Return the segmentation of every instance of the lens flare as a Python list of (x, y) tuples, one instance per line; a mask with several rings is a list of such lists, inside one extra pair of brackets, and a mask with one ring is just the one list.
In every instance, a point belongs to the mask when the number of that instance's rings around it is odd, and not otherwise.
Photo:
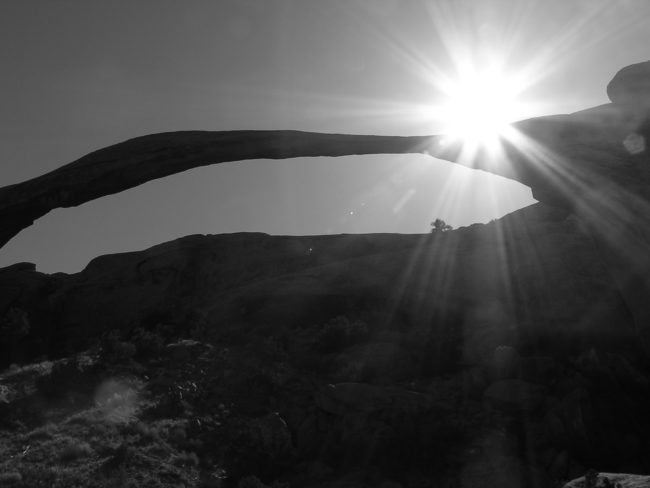
[(522, 111), (522, 105), (517, 98), (522, 90), (522, 85), (517, 82), (516, 78), (499, 69), (492, 68), (484, 70), (468, 69), (461, 73), (457, 80), (447, 82), (442, 88), (445, 95), (445, 101), (440, 108), (440, 114), (444, 127), (443, 132), (453, 139), (461, 139), (465, 145), (478, 147), (494, 147), (501, 137), (508, 136), (509, 124), (517, 119)]
[(120, 379), (109, 379), (101, 384), (97, 389), (95, 393), (95, 403), (102, 411), (107, 420), (116, 423), (127, 423), (135, 418), (138, 409), (139, 401), (139, 395), (138, 391), (142, 386), (132, 381), (128, 382)]

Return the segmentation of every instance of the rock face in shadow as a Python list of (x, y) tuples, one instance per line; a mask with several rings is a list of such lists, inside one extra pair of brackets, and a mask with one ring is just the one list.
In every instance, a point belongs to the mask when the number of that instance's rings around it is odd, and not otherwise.
[[(631, 317), (601, 264), (589, 238), (582, 233), (577, 222), (538, 203), (488, 225), (477, 225), (438, 235), (354, 235), (291, 237), (245, 234), (190, 236), (142, 251), (97, 257), (81, 273), (44, 275), (27, 264), (0, 269), (1, 313), (7, 331), (1, 355), (4, 365), (43, 354), (61, 355), (90, 346), (105, 332), (115, 328), (127, 333), (134, 328), (165, 324), (210, 323), (210, 328), (229, 329), (242, 335), (249, 328), (323, 322), (339, 315), (355, 317), (376, 324), (376, 332), (398, 329), (404, 332), (405, 346), (417, 348), (428, 342), (442, 342), (438, 368), (447, 361), (477, 364), (491, 357), (494, 347), (504, 344), (554, 354), (592, 344), (631, 346)], [(29, 324), (22, 333), (21, 321)], [(391, 349), (387, 354), (404, 355)]]
[[(0, 372), (0, 431), (11, 437), (19, 429), (38, 429), (51, 415), (47, 401), (71, 409), (63, 418), (90, 401), (97, 385), (112, 384), (124, 377), (140, 384), (138, 396), (148, 408), (123, 429), (128, 452), (154, 452), (148, 443), (165, 441), (180, 453), (196, 452), (202, 463), (226, 470), (231, 487), (253, 474), (269, 487), (276, 479), (303, 486), (457, 486), (521, 486), (556, 487), (594, 467), (613, 472), (644, 472), (650, 469), (647, 389), (650, 385), (650, 370), (634, 332), (633, 318), (599, 258), (597, 250), (578, 219), (539, 203), (487, 224), (424, 235), (344, 235), (295, 237), (248, 233), (210, 236), (193, 235), (141, 251), (97, 257), (81, 273), (44, 275), (27, 262), (0, 270), (0, 359), (26, 363), (40, 355), (59, 359), (28, 388), (20, 378), (39, 372), (47, 363)], [(157, 441), (149, 425), (179, 425)], [(29, 434), (36, 464), (43, 449), (37, 436)], [(125, 462), (125, 473), (141, 472), (140, 464)], [(184, 467), (183, 476), (197, 478), (193, 468)], [(65, 433), (71, 424), (66, 421), (55, 427)], [(21, 469), (15, 455), (8, 463)]]
[[(594, 488), (613, 486), (623, 488), (647, 488), (650, 484), (650, 476), (646, 476), (633, 474), (605, 473), (598, 473), (591, 476), (595, 483), (593, 484)], [(581, 477), (570, 482), (563, 486), (565, 488), (581, 488), (587, 486), (585, 477)]]

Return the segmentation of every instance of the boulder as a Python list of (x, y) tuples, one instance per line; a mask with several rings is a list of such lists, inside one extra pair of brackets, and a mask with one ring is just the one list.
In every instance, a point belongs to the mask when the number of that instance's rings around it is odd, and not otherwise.
[[(633, 474), (611, 473), (598, 473), (596, 476), (596, 484), (591, 486), (590, 488), (650, 488), (650, 476)], [(567, 482), (562, 488), (585, 488), (589, 485), (586, 484), (585, 476)]]
[(610, 100), (616, 104), (631, 107), (637, 107), (641, 106), (647, 109), (650, 105), (650, 60), (644, 62), (630, 65), (623, 68), (617, 72), (607, 86), (607, 94)]

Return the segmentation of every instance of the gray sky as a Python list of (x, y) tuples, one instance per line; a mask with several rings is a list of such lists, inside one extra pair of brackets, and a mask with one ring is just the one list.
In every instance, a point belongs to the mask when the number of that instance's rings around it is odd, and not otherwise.
[[(429, 115), (442, 96), (435, 80), (452, 73), (464, 57), (500, 56), (511, 71), (525, 71), (529, 83), (521, 96), (528, 102), (526, 116), (568, 112), (607, 102), (604, 88), (618, 68), (650, 58), (650, 3), (646, 0), (449, 0), (240, 0), (186, 1), (0, 0), (0, 187), (31, 178), (76, 159), (93, 150), (139, 135), (171, 130), (294, 129), (328, 132), (408, 135), (436, 133), (441, 125)], [(136, 250), (188, 234), (251, 231), (293, 235), (381, 232), (425, 233), (436, 216), (457, 227), (490, 220), (533, 202), (527, 187), (421, 156), (371, 156), (332, 159), (315, 158), (268, 162), (238, 162), (189, 171), (75, 208), (53, 211), (0, 250), (0, 267), (19, 261), (34, 261), (41, 271), (78, 271), (99, 254)]]

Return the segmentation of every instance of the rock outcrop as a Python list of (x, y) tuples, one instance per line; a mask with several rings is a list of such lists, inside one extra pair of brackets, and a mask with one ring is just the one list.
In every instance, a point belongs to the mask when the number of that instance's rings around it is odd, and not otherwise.
[(641, 63), (634, 64), (623, 68), (617, 73), (607, 86), (607, 94), (610, 100), (620, 106), (627, 106), (629, 110), (636, 110), (639, 108), (643, 108), (647, 109), (650, 103), (650, 62), (646, 61)]
[[(594, 482), (591, 486), (594, 488), (646, 488), (650, 487), (650, 476), (616, 473), (597, 473), (592, 476)], [(590, 485), (587, 484), (586, 477), (580, 477), (564, 485), (564, 488), (586, 488)]]
[(116, 366), (98, 377), (106, 366), (86, 367), (86, 360), (63, 359), (34, 366), (36, 371), (49, 363), (53, 371), (37, 380), (37, 396), (23, 382), (30, 369), (12, 368), (0, 378), (0, 429), (42, 422), (48, 407), (43, 398), (83, 405), (97, 383), (128, 373), (147, 383), (145, 395), (163, 398), (140, 420), (180, 418), (184, 427), (168, 438), (180, 450), (218, 458), (234, 479), (254, 474), (269, 483), (278, 477), (295, 477), (295, 486), (333, 486), (332, 479), (361, 473), (376, 487), (384, 477), (409, 487), (409, 476), (425, 476), (428, 486), (485, 486), (486, 477), (507, 486), (550, 486), (584, 474), (590, 465), (608, 471), (645, 472), (650, 468), (647, 388), (650, 376), (633, 331), (632, 319), (590, 240), (571, 217), (538, 203), (489, 224), (424, 235), (355, 235), (292, 237), (257, 234), (190, 236), (142, 251), (95, 258), (81, 273), (44, 275), (25, 262), (0, 270), (0, 360), (22, 363), (44, 354), (52, 359), (101, 344), (101, 353), (87, 356)]
[[(296, 132), (182, 132), (141, 137), (94, 153), (38, 179), (0, 189), (0, 244), (52, 208), (74, 205), (196, 166), (240, 159), (407, 152), (423, 152), (522, 181), (542, 202), (488, 224), (428, 235), (360, 235), (292, 237), (257, 234), (190, 236), (137, 252), (97, 257), (81, 273), (45, 275), (26, 262), (0, 269), (0, 367), (48, 356), (51, 360), (95, 346), (93, 361), (104, 361), (142, 376), (150, 391), (167, 399), (149, 413), (156, 417), (184, 417), (183, 427), (168, 438), (181, 449), (194, 449), (243, 478), (251, 465), (266, 483), (281, 475), (296, 476), (297, 486), (317, 478), (322, 484), (358, 474), (376, 487), (382, 476), (418, 487), (416, 476), (426, 472), (428, 486), (454, 480), (464, 486), (484, 486), (487, 477), (507, 486), (554, 486), (585, 473), (590, 466), (624, 472), (646, 472), (650, 469), (647, 389), (650, 379), (643, 341), (650, 338), (650, 158), (647, 148), (645, 64), (621, 70), (607, 89), (614, 103), (570, 115), (537, 118), (515, 124), (520, 140), (505, 141), (503, 157), (497, 162), (480, 156), (468, 161), (459, 146), (436, 137), (411, 138), (333, 135)], [(14, 368), (0, 378), (0, 427), (9, 429), (44, 422), (42, 396), (86, 398), (98, 378), (77, 359), (56, 361), (34, 388), (21, 388), (21, 378), (30, 371)], [(591, 483), (645, 486), (647, 478), (610, 474), (573, 481), (568, 486)], [(191, 443), (186, 433), (193, 429), (200, 442)], [(190, 456), (176, 461), (197, 465)], [(292, 472), (295, 459), (304, 464)]]
[(513, 124), (517, 137), (504, 141), (503, 153), (496, 159), (480, 152), (468, 159), (460, 142), (449, 142), (438, 136), (422, 137), (363, 136), (282, 131), (182, 132), (157, 134), (136, 138), (92, 153), (41, 177), (0, 189), (0, 246), (51, 209), (77, 205), (108, 194), (115, 193), (151, 180), (203, 165), (247, 159), (273, 159), (306, 156), (339, 156), (355, 154), (400, 153), (424, 153), (517, 180), (531, 187), (536, 198), (542, 202), (573, 211), (589, 231), (607, 268), (635, 319), (641, 339), (650, 350), (650, 309), (646, 306), (650, 293), (650, 154), (645, 148), (645, 128), (647, 102), (648, 64), (643, 63), (622, 69), (607, 88), (613, 103), (571, 114), (530, 119)]
[[(440, 348), (440, 353), (428, 359), (427, 368), (438, 371), (457, 361), (470, 365), (492, 363), (496, 346), (507, 345), (553, 355), (567, 349), (606, 344), (612, 348), (633, 346), (630, 316), (591, 243), (573, 222), (540, 203), (487, 225), (477, 225), (438, 235), (360, 235), (287, 237), (252, 234), (190, 236), (142, 251), (97, 257), (81, 273), (45, 275), (34, 270), (33, 265), (16, 265), (0, 270), (0, 329), (2, 333), (0, 355), (4, 364), (32, 359), (42, 354), (63, 355), (94, 343), (101, 335), (115, 328), (126, 334), (138, 327), (149, 328), (159, 323), (187, 327), (188, 323), (212, 329), (257, 327), (261, 324), (323, 323), (339, 315), (384, 325), (372, 332), (372, 340), (332, 360), (343, 365), (351, 354), (366, 374), (411, 376), (418, 349), (430, 342)], [(388, 344), (398, 324), (405, 332), (398, 344)], [(375, 364), (380, 351), (387, 363), (381, 367)], [(378, 333), (387, 327), (386, 338)]]

